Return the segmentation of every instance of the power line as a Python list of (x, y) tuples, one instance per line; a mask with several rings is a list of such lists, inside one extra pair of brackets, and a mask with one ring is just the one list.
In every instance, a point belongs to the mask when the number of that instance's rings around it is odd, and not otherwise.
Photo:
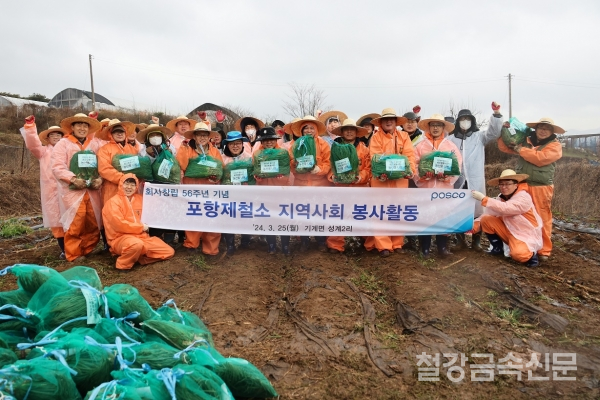
[[(480, 83), (499, 81), (503, 81), (505, 78), (486, 78), (484, 79), (458, 80), (454, 81), (431, 82), (411, 83), (385, 84), (349, 85), (341, 85), (329, 84), (321, 85), (317, 84), (318, 88), (341, 89), (362, 89), (377, 88), (381, 89), (390, 88), (413, 87), (441, 86)], [(264, 82), (241, 80), (217, 77), (203, 76), (193, 75), (151, 68), (105, 60), (94, 57), (95, 60), (136, 69), (161, 73), (170, 75), (225, 82), (266, 86), (276, 86), (283, 87), (288, 86), (288, 83), (278, 82)]]
[(533, 78), (519, 77), (515, 77), (513, 74), (513, 79), (528, 82), (564, 86), (576, 87), (592, 89), (600, 89), (600, 84), (590, 83), (580, 83), (568, 82), (554, 81), (542, 80)]

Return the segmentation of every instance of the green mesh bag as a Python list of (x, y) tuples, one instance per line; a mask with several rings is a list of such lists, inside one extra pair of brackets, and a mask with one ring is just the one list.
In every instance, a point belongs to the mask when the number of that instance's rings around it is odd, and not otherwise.
[(2, 368), (7, 365), (15, 363), (18, 359), (17, 355), (11, 350), (9, 349), (4, 348), (0, 348), (0, 368)]
[(0, 307), (8, 304), (17, 306), (21, 308), (26, 308), (31, 298), (31, 294), (22, 289), (18, 289), (12, 291), (0, 292)]
[(159, 370), (163, 368), (171, 368), (180, 363), (179, 358), (173, 358), (178, 351), (179, 350), (165, 343), (155, 342), (151, 342), (147, 343), (143, 343), (122, 349), (125, 359), (131, 360), (135, 360), (131, 366), (133, 368), (141, 368), (143, 364), (147, 364), (153, 369)]
[(223, 168), (222, 161), (207, 155), (200, 155), (200, 156), (189, 160), (187, 168), (184, 175), (185, 177), (201, 179), (207, 179), (209, 178), (216, 181), (220, 181), (223, 175)]
[(33, 337), (33, 333), (29, 331), (19, 330), (14, 330), (10, 331), (0, 331), (0, 347), (16, 351), (18, 350), (17, 345), (21, 343), (28, 343), (32, 342), (30, 336)]
[(374, 178), (378, 178), (382, 175), (387, 175), (387, 180), (393, 180), (402, 179), (412, 174), (409, 160), (406, 156), (398, 154), (376, 154), (372, 157), (371, 170)]
[(60, 273), (60, 275), (68, 281), (75, 280), (84, 282), (98, 290), (102, 290), (103, 286), (99, 277), (96, 270), (93, 268), (82, 266), (75, 266)]
[(270, 178), (282, 175), (286, 176), (290, 174), (290, 160), (288, 152), (284, 149), (276, 148), (278, 149), (264, 149), (256, 153), (253, 160), (254, 170), (254, 175), (260, 178)]
[(105, 288), (104, 292), (105, 292), (111, 316), (113, 317), (120, 318), (126, 317), (133, 312), (138, 312), (139, 316), (131, 321), (138, 323), (159, 316), (152, 308), (145, 299), (141, 296), (136, 288), (127, 284), (116, 284)]
[(72, 379), (68, 368), (57, 361), (45, 358), (37, 358), (30, 360), (22, 360), (0, 370), (0, 390), (4, 391), (18, 399), (37, 400), (64, 399), (76, 400), (82, 399)]
[(162, 377), (165, 381), (165, 375), (170, 374), (171, 381), (176, 380), (175, 389), (176, 398), (181, 399), (233, 399), (232, 393), (220, 377), (208, 369), (195, 365), (191, 365), (179, 364), (170, 371), (163, 370), (156, 377)]
[(138, 178), (147, 181), (153, 180), (152, 165), (151, 158), (142, 156), (126, 154), (118, 154), (112, 157), (112, 165), (117, 171), (125, 173), (132, 173)]
[[(96, 154), (90, 150), (84, 150), (74, 153), (70, 161), (69, 170), (75, 174), (76, 178), (85, 180), (89, 188), (91, 181), (99, 177), (97, 159)], [(78, 189), (72, 184), (68, 187), (73, 190), (77, 190)]]
[(32, 295), (47, 281), (51, 278), (56, 277), (60, 277), (60, 274), (56, 271), (48, 267), (30, 264), (17, 264), (10, 267), (7, 267), (0, 271), (0, 276), (6, 275), (9, 272), (16, 276), (19, 287)]
[(278, 397), (277, 393), (266, 377), (252, 364), (244, 359), (234, 358), (224, 358), (216, 365), (214, 371), (227, 385), (235, 397), (262, 398)]
[(41, 357), (45, 357), (66, 363), (69, 368), (76, 372), (76, 374), (71, 373), (71, 378), (81, 393), (85, 393), (104, 382), (110, 380), (114, 357), (101, 347), (88, 345), (85, 341), (84, 337), (74, 334), (70, 334), (54, 343), (44, 345), (33, 348), (28, 354), (27, 359), (30, 360)]
[(334, 183), (350, 184), (355, 182), (359, 174), (359, 161), (356, 149), (353, 144), (340, 144), (334, 141), (331, 148), (331, 154), (330, 158)]
[(140, 396), (141, 389), (132, 386), (128, 386), (128, 384), (132, 384), (132, 379), (127, 379), (122, 383), (118, 380), (113, 380), (102, 384), (87, 393), (85, 400), (139, 400), (168, 399), (168, 397), (153, 397), (151, 393), (145, 397)]
[(501, 136), (502, 140), (507, 146), (512, 147), (519, 145), (525, 142), (528, 136), (532, 133), (532, 129), (527, 126), (514, 117), (509, 119), (510, 127), (503, 127), (501, 130)]
[(197, 315), (190, 312), (182, 311), (178, 309), (175, 300), (171, 299), (166, 302), (159, 308), (155, 311), (159, 314), (159, 319), (166, 321), (170, 321), (179, 323), (196, 328), (208, 331), (207, 327)]
[[(442, 171), (447, 176), (460, 176), (460, 169), (456, 155), (452, 152), (434, 151), (425, 155), (420, 159), (418, 168), (420, 177), (424, 176), (427, 172), (431, 172), (435, 174)], [(448, 162), (443, 168), (441, 166), (443, 162)], [(446, 160), (451, 160), (451, 166), (449, 161)]]
[(57, 275), (48, 280), (37, 290), (28, 303), (27, 307), (36, 314), (49, 303), (52, 298), (61, 292), (71, 289), (71, 287), (66, 279), (58, 273)]
[[(220, 184), (227, 185), (239, 184), (250, 185), (255, 185), (256, 181), (254, 177), (254, 167), (251, 157), (243, 160), (239, 160), (231, 162), (224, 166), (223, 171), (223, 176)], [(234, 179), (232, 182), (232, 170)]]
[(37, 325), (39, 322), (39, 318), (31, 310), (18, 307), (18, 306), (7, 304), (0, 307), (0, 330), (6, 331), (9, 330), (21, 330), (25, 329), (30, 330), (35, 330)]
[(306, 136), (302, 136), (295, 140), (292, 149), (294, 159), (296, 163), (296, 173), (302, 174), (309, 173), (313, 170), (316, 165), (316, 146), (314, 137), (307, 135)]
[(213, 343), (211, 333), (207, 330), (187, 326), (176, 322), (156, 320), (147, 320), (142, 325), (145, 332), (159, 336), (163, 341), (180, 350), (185, 348), (198, 340), (206, 340), (212, 347)]
[(103, 318), (96, 324), (94, 331), (108, 342), (115, 343), (117, 337), (121, 338), (123, 342), (141, 342), (145, 341), (145, 336), (143, 331), (134, 327), (131, 323), (127, 322), (127, 317), (123, 318), (110, 318), (112, 319)]
[(156, 158), (152, 164), (153, 181), (155, 182), (162, 183), (179, 184), (181, 179), (181, 171), (179, 163), (171, 152), (167, 150), (165, 144), (161, 145), (163, 149), (159, 155)]

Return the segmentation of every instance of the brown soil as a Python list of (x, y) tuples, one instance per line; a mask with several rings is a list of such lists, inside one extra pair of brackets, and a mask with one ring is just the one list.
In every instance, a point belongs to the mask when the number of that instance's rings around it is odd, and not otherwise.
[[(172, 260), (123, 272), (114, 270), (114, 259), (108, 255), (91, 256), (85, 264), (96, 268), (104, 284), (131, 283), (155, 307), (173, 297), (180, 308), (197, 313), (208, 325), (214, 336), (217, 348), (224, 355), (246, 358), (255, 364), (269, 377), (282, 399), (303, 398), (319, 399), (484, 398), (511, 399), (530, 398), (597, 398), (599, 394), (600, 328), (600, 284), (600, 243), (594, 236), (557, 230), (555, 234), (556, 250), (552, 259), (540, 268), (528, 269), (509, 260), (496, 258), (468, 250), (458, 251), (450, 259), (422, 261), (414, 253), (394, 255), (386, 260), (360, 250), (343, 255), (322, 254), (315, 249), (305, 254), (266, 256), (266, 244), (256, 242), (252, 250), (240, 251), (232, 258), (221, 257), (208, 261), (201, 256), (178, 252)], [(577, 353), (576, 381), (531, 382), (525, 377), (518, 383), (514, 376), (496, 375), (493, 382), (470, 382), (470, 367), (472, 353), (493, 353), (496, 361), (509, 353), (529, 361), (532, 352)], [(42, 230), (25, 237), (0, 241), (0, 266), (18, 263), (36, 263), (64, 270), (70, 265), (58, 260), (56, 243)], [(463, 383), (454, 383), (446, 378), (447, 368), (441, 368), (439, 382), (418, 382), (416, 354), (463, 353), (468, 357)], [(505, 315), (515, 308), (515, 297), (563, 318), (567, 324), (563, 331), (549, 327), (547, 318), (534, 316), (525, 312), (514, 320)], [(409, 311), (414, 310), (422, 319), (400, 322), (396, 312), (402, 307)], [(13, 277), (2, 277), (0, 290), (12, 290), (16, 285)], [(377, 367), (369, 356), (365, 336), (369, 346)]]

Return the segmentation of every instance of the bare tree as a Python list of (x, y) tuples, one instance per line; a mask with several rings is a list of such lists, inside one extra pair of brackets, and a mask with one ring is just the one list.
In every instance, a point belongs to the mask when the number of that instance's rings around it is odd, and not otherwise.
[(315, 115), (318, 110), (327, 111), (332, 109), (332, 105), (325, 105), (326, 96), (323, 90), (315, 88), (314, 84), (308, 85), (304, 85), (293, 83), (289, 84), (290, 93), (287, 94), (288, 100), (283, 100), (283, 108), (286, 113), (293, 118), (301, 118), (307, 115)]
[(475, 116), (477, 123), (477, 127), (480, 128), (488, 124), (488, 119), (484, 117), (483, 112), (477, 108), (473, 107), (473, 104), (465, 103), (458, 105), (451, 100), (450, 99), (448, 108), (443, 114), (447, 117), (452, 117), (456, 119), (459, 111), (463, 109), (469, 109), (474, 117)]

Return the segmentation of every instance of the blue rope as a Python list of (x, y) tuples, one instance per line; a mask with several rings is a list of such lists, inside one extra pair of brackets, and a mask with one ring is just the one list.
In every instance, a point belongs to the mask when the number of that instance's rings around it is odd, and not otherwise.
[(78, 317), (65, 322), (47, 334), (39, 341), (35, 343), (20, 343), (16, 345), (19, 350), (24, 350), (29, 348), (38, 346), (46, 344), (55, 343), (58, 339), (51, 339), (54, 334), (58, 331), (64, 326), (73, 322), (87, 320), (87, 317)]
[(90, 291), (101, 298), (104, 304), (105, 308), (105, 317), (110, 319), (109, 307), (108, 302), (106, 295), (102, 292), (91, 286), (87, 283), (83, 281), (76, 280), (72, 280), (68, 282), (71, 287), (77, 288), (81, 290), (86, 289)]
[(168, 306), (173, 305), (174, 308), (181, 321), (181, 325), (185, 325), (185, 321), (183, 316), (177, 306), (174, 300), (175, 299), (169, 299), (162, 305), (164, 306)]

